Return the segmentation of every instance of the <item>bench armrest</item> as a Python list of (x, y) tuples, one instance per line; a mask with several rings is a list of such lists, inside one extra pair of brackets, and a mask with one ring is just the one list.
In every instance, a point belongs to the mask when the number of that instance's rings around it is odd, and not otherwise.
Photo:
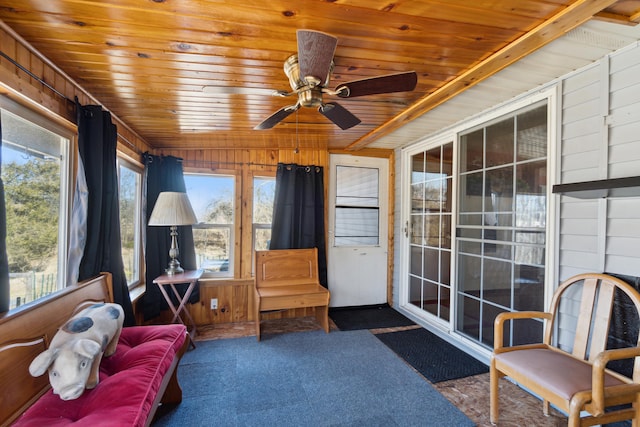
[(509, 320), (526, 319), (545, 319), (549, 320), (553, 317), (551, 313), (535, 311), (521, 311), (517, 312), (504, 312), (496, 316), (494, 323), (494, 351), (504, 347), (504, 323)]
[[(592, 403), (594, 412), (597, 416), (603, 414), (605, 410), (605, 370), (609, 361), (617, 360), (630, 359), (636, 357), (640, 357), (640, 347), (628, 347), (630, 348), (613, 349), (603, 351), (597, 355), (593, 362), (592, 371)], [(615, 388), (615, 393), (622, 395), (636, 393), (640, 392), (640, 384), (632, 383), (611, 387), (607, 391), (607, 397), (611, 397), (610, 394), (614, 391), (610, 389)]]

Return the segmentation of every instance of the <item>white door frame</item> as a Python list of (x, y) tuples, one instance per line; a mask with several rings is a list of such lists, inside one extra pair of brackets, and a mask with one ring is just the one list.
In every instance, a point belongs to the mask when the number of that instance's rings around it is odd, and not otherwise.
[[(388, 244), (389, 222), (388, 216), (389, 208), (389, 160), (385, 158), (376, 158), (338, 154), (331, 154), (330, 158), (329, 187), (329, 197), (328, 210), (329, 214), (327, 251), (328, 261), (328, 280), (331, 293), (331, 307), (374, 305), (387, 303), (388, 275)], [(336, 247), (334, 233), (335, 225), (336, 169), (338, 165), (345, 166), (375, 168), (379, 170), (379, 215), (378, 224), (379, 236), (378, 245), (360, 246), (344, 246)]]

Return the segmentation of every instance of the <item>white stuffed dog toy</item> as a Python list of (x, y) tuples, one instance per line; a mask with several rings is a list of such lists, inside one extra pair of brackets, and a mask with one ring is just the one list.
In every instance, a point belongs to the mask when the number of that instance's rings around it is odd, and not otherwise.
[(124, 312), (120, 305), (111, 303), (99, 303), (86, 308), (68, 320), (55, 334), (48, 349), (37, 356), (30, 365), (29, 370), (30, 374), (35, 377), (40, 376), (48, 369), (49, 373), (49, 380), (55, 394), (59, 395), (61, 399), (66, 400), (76, 399), (87, 389), (93, 389), (99, 382), (99, 366), (103, 355), (109, 357), (115, 352), (124, 321)]

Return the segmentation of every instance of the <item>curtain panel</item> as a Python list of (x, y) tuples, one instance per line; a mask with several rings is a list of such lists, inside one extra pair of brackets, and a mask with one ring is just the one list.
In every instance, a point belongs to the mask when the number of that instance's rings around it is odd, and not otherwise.
[(277, 167), (272, 226), (272, 233), (269, 249), (285, 249), (318, 248), (319, 282), (327, 288), (327, 272), (325, 232), (324, 186), (323, 166), (307, 166), (279, 163)]
[[(118, 182), (116, 157), (117, 139), (117, 130), (111, 119), (111, 114), (97, 105), (81, 106), (77, 104), (78, 138), (79, 152), (84, 168), (88, 197), (87, 202), (86, 229), (84, 249), (77, 276), (79, 281), (91, 278), (103, 272), (108, 272), (112, 274), (114, 301), (122, 306), (125, 313), (125, 326), (135, 325), (135, 321), (122, 256), (119, 214)], [(73, 224), (72, 228), (82, 227), (82, 224)]]
[[(146, 226), (145, 235), (146, 290), (142, 300), (143, 311), (145, 320), (152, 319), (160, 314), (161, 311), (169, 308), (157, 285), (153, 283), (154, 279), (163, 274), (169, 263), (169, 250), (171, 246), (170, 230), (168, 226)], [(144, 205), (145, 213), (145, 224), (148, 224), (153, 208), (160, 193), (165, 191), (186, 192), (183, 170), (182, 159), (171, 156), (158, 156), (145, 153), (143, 157), (145, 165), (143, 184)], [(197, 267), (192, 228), (191, 226), (178, 226), (178, 244), (179, 254), (178, 258), (182, 267), (186, 270), (195, 270)], [(197, 284), (190, 297), (189, 302), (194, 303), (199, 302), (199, 286)], [(187, 284), (175, 285), (179, 293), (183, 295), (187, 288)], [(171, 293), (174, 304), (178, 304), (177, 298)]]

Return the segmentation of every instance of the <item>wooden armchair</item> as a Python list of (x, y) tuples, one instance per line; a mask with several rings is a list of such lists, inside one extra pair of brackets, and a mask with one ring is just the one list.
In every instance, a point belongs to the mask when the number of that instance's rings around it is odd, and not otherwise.
[[(550, 403), (568, 414), (568, 427), (602, 424), (631, 419), (634, 427), (640, 427), (640, 341), (637, 335), (640, 322), (640, 293), (622, 280), (603, 274), (583, 274), (572, 277), (561, 284), (554, 295), (549, 312), (524, 312), (502, 313), (495, 318), (494, 345), (490, 368), (490, 417), (493, 424), (498, 422), (498, 382), (500, 377), (507, 376), (543, 399), (543, 412), (547, 416)], [(506, 321), (532, 318), (546, 319), (546, 324), (543, 343), (504, 347), (504, 326)], [(632, 344), (625, 348), (607, 349), (611, 320), (620, 315), (613, 310), (614, 300), (625, 307), (626, 319), (631, 319), (625, 326), (625, 333)], [(630, 373), (624, 375), (607, 368), (608, 362), (629, 359)], [(582, 410), (585, 416), (581, 418)]]
[(255, 314), (256, 335), (259, 342), (261, 335), (261, 312), (278, 310), (313, 307), (318, 321), (327, 334), (329, 332), (328, 309), (330, 297), (329, 291), (319, 283), (317, 247), (307, 249), (291, 249), (256, 251), (255, 260)]

